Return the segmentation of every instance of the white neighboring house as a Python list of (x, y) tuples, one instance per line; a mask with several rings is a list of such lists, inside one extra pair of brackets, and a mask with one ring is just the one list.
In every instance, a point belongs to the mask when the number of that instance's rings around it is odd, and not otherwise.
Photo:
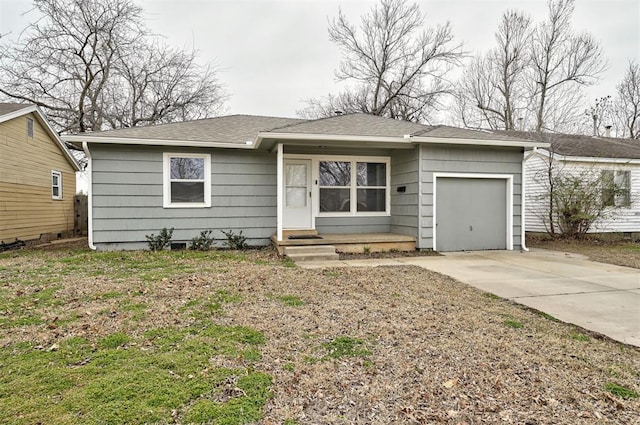
[(532, 133), (513, 131), (506, 131), (510, 135), (552, 143), (550, 149), (538, 148), (525, 153), (525, 180), (526, 190), (525, 205), (526, 221), (525, 227), (527, 232), (548, 232), (548, 173), (550, 160), (555, 170), (582, 175), (607, 173), (603, 177), (614, 182), (620, 193), (615, 196), (603, 189), (602, 195), (617, 207), (609, 212), (604, 219), (597, 220), (590, 229), (589, 233), (602, 233), (611, 232), (634, 233), (640, 232), (640, 140), (551, 133)]

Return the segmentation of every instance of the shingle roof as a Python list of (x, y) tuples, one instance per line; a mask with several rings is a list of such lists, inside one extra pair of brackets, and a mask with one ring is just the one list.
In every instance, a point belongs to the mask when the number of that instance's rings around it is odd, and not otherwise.
[(265, 131), (275, 127), (279, 127), (298, 122), (306, 121), (301, 119), (271, 117), (244, 115), (232, 115), (226, 116), (190, 121), (120, 129), (89, 133), (85, 135), (93, 137), (169, 140), (215, 142), (242, 144), (249, 140), (253, 140), (259, 131)]
[(561, 155), (572, 156), (625, 159), (640, 159), (640, 140), (630, 139), (567, 134), (557, 133), (542, 133), (515, 131), (500, 131), (496, 133), (537, 141), (545, 141), (550, 143), (554, 152)]
[(419, 124), (405, 121), (397, 120), (366, 114), (346, 114), (336, 116), (294, 123), (279, 128), (275, 128), (270, 131), (277, 133), (319, 134), (328, 135), (339, 135), (385, 137), (398, 137), (402, 138), (405, 135), (418, 133), (430, 128), (429, 126)]
[[(424, 138), (439, 138), (466, 139), (484, 141), (528, 141), (506, 134), (498, 134), (488, 131), (465, 129), (446, 126), (431, 126), (366, 114), (357, 113), (340, 115), (312, 120), (245, 115), (234, 115), (190, 121), (89, 133), (81, 135), (87, 138), (132, 139), (156, 141), (187, 142), (213, 142), (244, 145), (246, 141), (253, 140), (260, 133), (267, 137), (271, 134), (290, 134), (321, 135), (325, 136), (386, 137), (401, 139), (408, 135)], [(75, 142), (79, 135), (67, 137)]]
[(7, 103), (0, 103), (0, 116), (1, 116), (26, 108), (33, 106), (29, 104)]
[(426, 130), (422, 133), (416, 135), (423, 137), (453, 138), (458, 139), (485, 140), (507, 141), (522, 140), (530, 140), (527, 138), (523, 138), (517, 135), (501, 134), (486, 130), (479, 130), (453, 127), (444, 125), (438, 125)]

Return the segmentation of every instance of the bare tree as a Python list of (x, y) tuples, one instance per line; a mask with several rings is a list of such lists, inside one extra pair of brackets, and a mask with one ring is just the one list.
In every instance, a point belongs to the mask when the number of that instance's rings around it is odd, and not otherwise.
[(576, 34), (571, 26), (571, 19), (574, 9), (574, 0), (548, 0), (549, 15), (546, 20), (533, 28), (529, 19), (518, 12), (509, 11), (504, 14), (496, 35), (497, 46), (486, 55), (478, 57), (466, 71), (461, 84), (462, 90), (459, 96), (459, 110), (466, 125), (477, 126), (487, 125), (495, 129), (512, 129), (517, 127), (518, 119), (523, 118), (523, 124), (536, 131), (547, 129), (557, 130), (580, 118), (583, 93), (580, 88), (593, 84), (606, 67), (602, 51), (598, 43), (588, 34)]
[(535, 131), (541, 131), (547, 123), (555, 121), (559, 118), (558, 108), (564, 108), (563, 115), (567, 116), (566, 106), (569, 105), (569, 110), (576, 105), (571, 94), (576, 92), (579, 87), (593, 84), (606, 67), (606, 62), (599, 44), (590, 34), (576, 34), (571, 27), (570, 21), (574, 10), (574, 0), (550, 0), (548, 4), (549, 13), (548, 20), (539, 25), (533, 34), (531, 48), (532, 76), (536, 86), (534, 92), (536, 120)]
[(337, 81), (350, 82), (354, 85), (338, 95), (330, 95), (325, 98), (308, 100), (306, 109), (299, 111), (300, 115), (309, 117), (328, 116), (338, 108), (344, 112), (362, 112), (414, 121), (426, 121), (432, 111), (438, 107), (441, 96), (452, 91), (446, 76), (451, 67), (458, 64), (462, 56), (461, 45), (453, 43), (453, 37), (449, 23), (424, 30), (424, 19), (418, 4), (410, 4), (403, 0), (383, 0), (362, 18), (359, 28), (350, 23), (341, 11), (338, 16), (329, 23), (329, 37), (342, 51), (343, 59), (336, 73)]
[(157, 36), (150, 34), (142, 22), (142, 9), (131, 0), (35, 0), (34, 4), (41, 17), (25, 29), (17, 41), (0, 47), (0, 93), (9, 98), (36, 104), (43, 108), (54, 125), (61, 132), (85, 132), (117, 127), (141, 125), (170, 119), (198, 117), (209, 114), (224, 101), (224, 94), (212, 67), (202, 69), (195, 61), (195, 53), (169, 49), (160, 43)]
[(484, 55), (480, 55), (474, 59), (465, 71), (462, 81), (462, 89), (459, 95), (459, 101), (471, 107), (466, 106), (461, 109), (463, 119), (466, 125), (474, 127), (481, 127), (485, 124), (494, 129), (517, 130), (518, 118), (523, 117), (523, 111), (526, 106), (525, 101), (526, 97), (524, 80), (527, 68), (530, 63), (527, 47), (532, 32), (530, 19), (518, 11), (506, 11), (502, 17), (498, 30), (495, 35), (497, 46)]
[(622, 132), (621, 136), (636, 139), (640, 139), (640, 65), (634, 61), (630, 61), (627, 71), (622, 81), (617, 86), (616, 112), (622, 128)]

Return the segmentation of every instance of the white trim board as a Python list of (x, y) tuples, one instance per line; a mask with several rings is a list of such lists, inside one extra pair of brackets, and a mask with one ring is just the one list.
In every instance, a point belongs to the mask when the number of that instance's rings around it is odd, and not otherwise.
[(432, 217), (433, 221), (432, 230), (433, 250), (437, 252), (437, 178), (448, 178), (485, 179), (501, 179), (506, 180), (506, 242), (506, 250), (513, 250), (513, 174), (494, 174), (472, 173), (457, 173), (433, 172), (433, 212)]

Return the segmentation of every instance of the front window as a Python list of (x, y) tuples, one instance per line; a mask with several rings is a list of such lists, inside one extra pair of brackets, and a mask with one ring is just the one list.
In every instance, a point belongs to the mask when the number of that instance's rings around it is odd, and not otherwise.
[(357, 212), (384, 212), (386, 209), (386, 163), (373, 163), (357, 162)]
[(210, 155), (206, 154), (176, 154), (164, 153), (164, 207), (209, 207), (211, 198), (210, 193)]
[(384, 161), (366, 162), (354, 160), (347, 161), (341, 160), (337, 161), (319, 161), (319, 195), (320, 213), (346, 213), (350, 214), (369, 213), (387, 213), (387, 200), (389, 192), (387, 172), (388, 172), (388, 162)]
[(350, 200), (351, 202), (351, 163), (342, 161), (320, 161), (319, 165), (320, 191), (320, 212), (349, 212), (351, 209)]
[(62, 173), (59, 171), (52, 170), (51, 175), (51, 183), (52, 199), (57, 200), (62, 200)]

